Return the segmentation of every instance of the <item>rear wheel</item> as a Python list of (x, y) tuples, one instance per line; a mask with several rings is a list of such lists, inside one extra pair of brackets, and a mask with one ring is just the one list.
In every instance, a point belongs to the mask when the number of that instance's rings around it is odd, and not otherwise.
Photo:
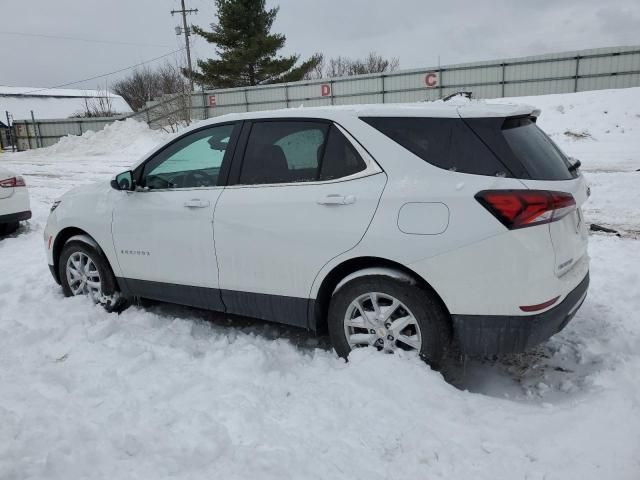
[(333, 295), (329, 310), (328, 325), (332, 344), (339, 355), (346, 358), (353, 349), (363, 347), (373, 347), (383, 353), (393, 353), (399, 350), (413, 351), (435, 368), (439, 367), (449, 344), (451, 336), (448, 315), (433, 293), (407, 281), (379, 275), (369, 275), (356, 278), (342, 285)]
[(126, 306), (126, 302), (118, 290), (116, 280), (106, 259), (95, 247), (80, 241), (71, 241), (64, 245), (59, 261), (59, 277), (66, 297), (82, 295), (88, 296), (96, 303), (101, 305), (108, 311), (120, 311)]

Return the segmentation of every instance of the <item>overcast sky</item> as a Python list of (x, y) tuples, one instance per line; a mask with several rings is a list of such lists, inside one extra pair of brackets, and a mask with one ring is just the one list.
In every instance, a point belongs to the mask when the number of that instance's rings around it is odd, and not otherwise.
[[(319, 51), (330, 57), (341, 55), (361, 57), (373, 50), (387, 57), (399, 56), (400, 68), (435, 67), (439, 55), (442, 66), (453, 63), (607, 46), (640, 45), (640, 0), (489, 0), (485, 1), (369, 0), (267, 0), (268, 6), (281, 5), (273, 31), (286, 34), (287, 43), (283, 53), (298, 53), (305, 57)], [(0, 0), (0, 85), (51, 87), (107, 73), (166, 54), (183, 46), (183, 38), (175, 35), (174, 27), (181, 22), (178, 16), (171, 18), (170, 10), (179, 8), (180, 0)], [(189, 22), (208, 28), (215, 19), (214, 0), (187, 0), (187, 8), (198, 8), (199, 14), (190, 16)], [(129, 71), (73, 85), (67, 88), (97, 88), (126, 75)], [(195, 56), (206, 58), (214, 55), (213, 47), (200, 38), (192, 37)], [(173, 61), (183, 61), (181, 54), (166, 57)]]

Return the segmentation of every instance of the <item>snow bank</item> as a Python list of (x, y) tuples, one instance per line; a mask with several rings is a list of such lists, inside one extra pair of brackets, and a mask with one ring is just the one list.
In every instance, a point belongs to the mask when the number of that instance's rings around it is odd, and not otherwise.
[(145, 123), (131, 119), (121, 120), (108, 125), (102, 130), (96, 132), (88, 131), (79, 136), (68, 135), (60, 139), (58, 143), (46, 148), (34, 152), (44, 156), (54, 155), (58, 156), (107, 155), (122, 153), (130, 157), (140, 157), (169, 136), (164, 132), (150, 129)]

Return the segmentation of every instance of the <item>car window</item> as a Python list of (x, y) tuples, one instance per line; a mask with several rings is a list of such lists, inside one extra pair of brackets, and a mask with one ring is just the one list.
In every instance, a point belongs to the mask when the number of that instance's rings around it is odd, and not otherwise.
[(461, 119), (450, 118), (394, 117), (363, 117), (362, 120), (425, 161), (439, 168), (466, 173), (494, 176), (494, 175), (509, 176), (509, 172), (504, 165), (496, 156), (474, 133)]
[(478, 137), (500, 160), (509, 170), (514, 178), (541, 180), (567, 180), (575, 177), (578, 173), (569, 171), (570, 164), (564, 155), (549, 137), (536, 125), (534, 117), (522, 116), (518, 117), (469, 118), (464, 121)]
[(318, 165), (318, 152), (324, 142), (324, 125), (320, 128), (315, 128), (298, 131), (279, 140), (274, 144), (281, 148), (287, 161), (288, 168), (291, 170), (302, 169), (317, 169)]
[(328, 139), (321, 165), (320, 180), (330, 180), (345, 177), (359, 172), (365, 169), (366, 165), (364, 161), (353, 146), (336, 126), (332, 126), (330, 130)]
[(523, 165), (532, 179), (541, 180), (568, 180), (575, 177), (576, 173), (569, 170), (570, 165), (565, 156), (550, 138), (529, 118), (507, 118), (502, 127), (502, 134), (514, 155)]
[(235, 125), (227, 124), (204, 129), (185, 136), (159, 153), (145, 165), (142, 180), (142, 185), (151, 189), (167, 189), (217, 186), (220, 169)]
[(329, 124), (321, 122), (299, 121), (267, 121), (265, 122), (255, 122), (252, 126), (245, 150), (239, 183), (248, 185), (314, 181), (318, 179), (319, 161), (323, 152)]
[(337, 179), (354, 174), (367, 168), (365, 162), (352, 145), (336, 126), (324, 122), (302, 121), (269, 121), (253, 123), (246, 147), (239, 183), (244, 185), (302, 182)]

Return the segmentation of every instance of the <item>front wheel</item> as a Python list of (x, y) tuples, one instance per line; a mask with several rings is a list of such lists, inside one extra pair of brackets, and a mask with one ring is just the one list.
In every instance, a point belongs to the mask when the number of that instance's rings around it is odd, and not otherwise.
[(61, 253), (59, 261), (59, 275), (65, 296), (69, 297), (73, 296), (84, 295), (92, 299), (94, 303), (102, 305), (108, 311), (121, 311), (125, 306), (125, 302), (117, 288), (116, 280), (106, 259), (97, 249), (90, 245), (80, 241), (70, 241), (65, 244)]
[(451, 340), (451, 330), (448, 315), (433, 293), (415, 284), (382, 275), (366, 275), (347, 282), (336, 291), (331, 300), (328, 319), (329, 332), (333, 346), (339, 355), (346, 358), (353, 349), (361, 347), (373, 347), (382, 352), (393, 353), (399, 350), (415, 352), (435, 369), (439, 367)]

